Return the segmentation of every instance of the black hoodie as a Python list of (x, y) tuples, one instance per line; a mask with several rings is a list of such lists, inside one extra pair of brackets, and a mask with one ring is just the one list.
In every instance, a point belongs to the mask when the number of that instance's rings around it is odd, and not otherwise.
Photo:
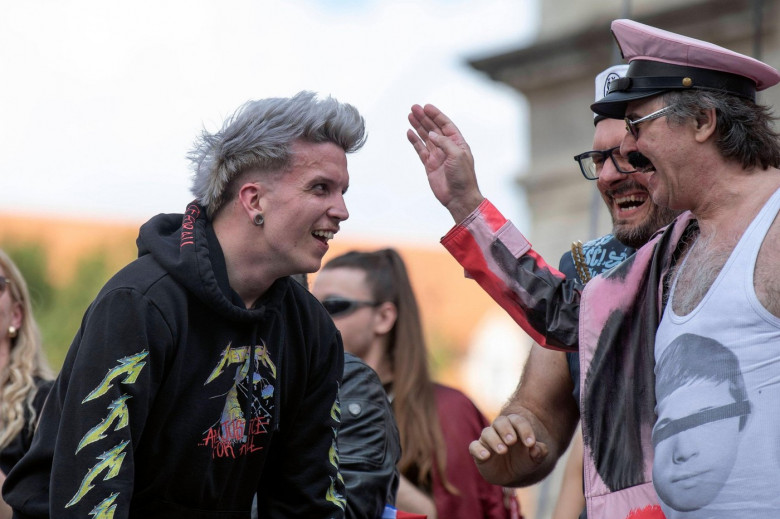
[(138, 237), (139, 258), (117, 273), (103, 288), (88, 309), (47, 402), (30, 451), (8, 475), (3, 494), (18, 517), (124, 518), (128, 517), (249, 518), (253, 494), (257, 493), (262, 518), (300, 517), (313, 518), (343, 517), (344, 487), (337, 468), (336, 436), (339, 424), (338, 387), (344, 365), (341, 338), (327, 313), (308, 291), (290, 278), (278, 279), (250, 310), (229, 286), (223, 253), (204, 210), (193, 202), (184, 215), (159, 215), (142, 226)]

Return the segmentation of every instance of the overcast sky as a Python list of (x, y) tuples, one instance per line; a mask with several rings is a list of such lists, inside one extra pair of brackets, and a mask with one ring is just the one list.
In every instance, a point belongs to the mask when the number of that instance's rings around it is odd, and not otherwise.
[(526, 166), (525, 101), (520, 95), (466, 66), (466, 60), (517, 48), (533, 39), (538, 14), (535, 0), (302, 0), (170, 1), (112, 2), (89, 0), (7, 2), (3, 2), (0, 31), (0, 211), (57, 214), (141, 222), (160, 212), (181, 212), (190, 198), (190, 173), (185, 156), (200, 129), (217, 130), (225, 117), (246, 100), (313, 90), (355, 105), (367, 119), (369, 138), (364, 149), (349, 158), (351, 186), (346, 200), (352, 217), (342, 227), (341, 237), (434, 243), (452, 225), (449, 215), (431, 195), (422, 167), (405, 136), (409, 107), (414, 103), (434, 103), (451, 116), (472, 146), (482, 191), (524, 229), (526, 213), (512, 177)]

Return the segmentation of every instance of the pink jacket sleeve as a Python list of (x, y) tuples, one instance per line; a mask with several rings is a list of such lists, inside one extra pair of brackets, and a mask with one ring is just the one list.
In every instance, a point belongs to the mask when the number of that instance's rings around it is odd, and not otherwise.
[(549, 265), (534, 251), (526, 238), (486, 199), (477, 209), (462, 222), (451, 230), (441, 241), (444, 246), (465, 269), (467, 276), (472, 278), (539, 344), (549, 348), (570, 351), (577, 351), (579, 306), (582, 286), (577, 280), (567, 280), (563, 274)]

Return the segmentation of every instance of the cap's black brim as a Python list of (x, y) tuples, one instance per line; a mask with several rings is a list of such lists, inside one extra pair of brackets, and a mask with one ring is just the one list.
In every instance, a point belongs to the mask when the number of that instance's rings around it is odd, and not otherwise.
[(629, 102), (642, 99), (660, 94), (666, 91), (665, 89), (659, 89), (657, 90), (645, 90), (629, 92), (619, 91), (610, 93), (598, 101), (590, 105), (591, 110), (598, 115), (608, 118), (617, 119), (623, 119), (625, 116), (626, 108)]

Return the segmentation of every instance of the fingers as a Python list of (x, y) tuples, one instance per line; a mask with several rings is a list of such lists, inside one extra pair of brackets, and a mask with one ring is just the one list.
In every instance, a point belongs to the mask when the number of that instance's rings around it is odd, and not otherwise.
[[(417, 119), (416, 123), (411, 113), (409, 119), (416, 130), (407, 130), (407, 138), (414, 148), (422, 162), (428, 167), (432, 169), (438, 166), (445, 157), (461, 157), (467, 152), (449, 139), (434, 131), (426, 131), (424, 127)], [(428, 159), (432, 157), (432, 152), (439, 160), (429, 163)]]
[(428, 144), (428, 134), (435, 129), (435, 127), (430, 119), (424, 113), (419, 105), (415, 105), (412, 107), (412, 111), (408, 116), (408, 121), (421, 141), (427, 146)]
[(517, 414), (510, 414), (505, 416), (500, 416), (495, 419), (493, 423), (493, 428), (497, 430), (504, 442), (508, 445), (513, 445), (520, 440), (525, 446), (530, 448), (536, 441), (534, 430), (529, 421), (521, 415)]
[(434, 141), (440, 148), (445, 148), (444, 141), (446, 140), (452, 144), (450, 151), (451, 152), (457, 147), (462, 149), (470, 153), (470, 149), (456, 125), (443, 113), (432, 104), (427, 104), (424, 108), (416, 104), (411, 107), (411, 111), (408, 116), (409, 122), (426, 147), (430, 146), (431, 136), (432, 132), (437, 134), (446, 138), (439, 141)]
[(429, 132), (421, 122), (421, 118), (426, 118), (419, 105), (414, 105), (411, 112), (408, 116), (409, 123), (414, 130), (407, 130), (407, 138), (414, 148), (422, 162), (425, 164), (430, 154), (429, 145)]
[(548, 454), (548, 448), (545, 443), (536, 441), (533, 446), (529, 450), (529, 456), (531, 460), (538, 464), (542, 463)]
[(479, 439), (472, 442), (469, 448), (470, 452), (474, 458), (480, 461), (484, 461), (490, 458), (493, 453), (502, 454), (508, 452), (508, 447), (517, 443), (517, 435), (513, 424), (506, 416), (498, 416), (492, 425), (483, 429)]
[(432, 146), (443, 151), (446, 157), (467, 163), (472, 163), (471, 159), (470, 150), (465, 146), (460, 146), (458, 143), (436, 131), (431, 131), (427, 134), (428, 138), (426, 144), (430, 150)]
[(458, 134), (459, 136), (460, 132), (456, 125), (440, 110), (432, 104), (428, 104), (422, 109), (430, 123), (436, 127), (428, 130), (436, 131), (448, 136)]
[[(536, 434), (530, 421), (522, 415), (516, 414), (509, 414), (509, 415), (497, 418), (496, 422), (502, 417), (500, 426), (506, 431), (503, 435), (508, 445), (512, 445), (509, 439), (514, 439), (515, 442), (520, 441), (528, 450), (528, 454), (532, 461), (539, 464), (547, 457), (549, 450), (546, 444), (537, 440)], [(511, 431), (509, 427), (507, 424), (511, 424)]]
[(415, 131), (411, 130), (407, 130), (407, 138), (417, 153), (421, 161), (425, 163), (428, 157), (429, 153), (427, 148), (424, 142), (418, 136)]
[(500, 416), (495, 419), (492, 425), (483, 429), (479, 439), (472, 442), (468, 448), (472, 456), (479, 461), (484, 461), (488, 459), (494, 454), (504, 454), (508, 452), (509, 448), (519, 443), (528, 448), (530, 457), (539, 463), (547, 455), (548, 451), (546, 444), (537, 441), (535, 433), (531, 424), (525, 417), (517, 414), (512, 414), (504, 416)]
[(425, 140), (424, 135), (432, 131), (441, 134), (445, 134), (443, 126), (437, 123), (436, 119), (437, 117), (441, 120), (448, 121), (450, 120), (436, 108), (432, 105), (426, 105), (424, 108), (419, 105), (413, 105), (409, 117), (410, 122), (420, 136)]
[(469, 445), (469, 451), (471, 455), (476, 461), (481, 462), (487, 461), (490, 458), (491, 454), (487, 447), (482, 444), (480, 440), (473, 440)]

